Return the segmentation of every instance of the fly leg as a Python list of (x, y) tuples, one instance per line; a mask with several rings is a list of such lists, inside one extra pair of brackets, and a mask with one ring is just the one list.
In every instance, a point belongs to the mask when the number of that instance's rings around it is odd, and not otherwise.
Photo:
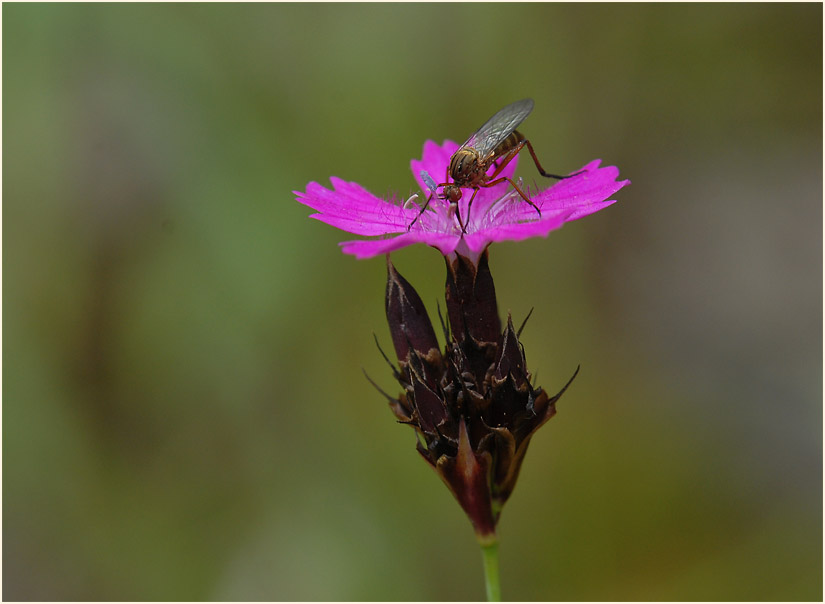
[(535, 164), (540, 174), (543, 176), (560, 180), (570, 178), (584, 172), (584, 170), (566, 176), (547, 173), (541, 165), (536, 155), (532, 145), (528, 139), (523, 139), (512, 149), (504, 156), (500, 164), (496, 164), (496, 169), (489, 177), (488, 182), (481, 184), (486, 188), (505, 181), (509, 182), (522, 198), (530, 204), (537, 212), (541, 217), (541, 211), (535, 204), (511, 179), (506, 177), (496, 178), (504, 168), (523, 148), (526, 145)]
[[(475, 197), (478, 192), (479, 188), (474, 188), (473, 193), (468, 203), (467, 212), (467, 223), (462, 225), (459, 213), (458, 212), (458, 205), (456, 202), (456, 214), (459, 224), (462, 229), (462, 233), (466, 233), (466, 229), (469, 223), (470, 208)], [(487, 186), (486, 184), (481, 186)]]
[(508, 152), (501, 158), (500, 163), (494, 163), (495, 169), (493, 173), (486, 178), (491, 179), (496, 179), (502, 171), (518, 153), (521, 149), (521, 146), (518, 146)]
[(584, 172), (584, 170), (565, 176), (558, 175), (547, 173), (542, 167), (535, 153), (531, 143), (528, 139), (523, 139), (515, 149), (516, 150), (521, 150), (525, 144), (527, 146), (531, 156), (539, 172), (543, 176), (560, 180), (566, 179), (575, 176)]
[[(408, 224), (407, 231), (409, 232), (411, 228), (415, 223), (421, 216), (427, 208), (430, 202), (435, 195), (437, 191), (434, 189), (417, 215), (409, 225)], [(443, 186), (442, 184), (437, 186)]]
[(503, 157), (500, 164), (497, 164), (493, 173), (489, 176), (487, 181), (480, 185), (484, 187), (491, 187), (506, 181), (510, 183), (523, 199), (529, 203), (537, 212), (541, 218), (541, 211), (529, 197), (517, 186), (513, 180), (507, 177), (496, 178), (509, 163), (516, 157), (523, 147), (525, 143), (530, 144), (526, 139), (508, 152)]
[(536, 205), (521, 189), (513, 180), (507, 177), (502, 177), (495, 180), (486, 182), (480, 185), (486, 188), (494, 186), (503, 182), (509, 182), (522, 198), (532, 206), (537, 212), (540, 218), (541, 216), (541, 211)]

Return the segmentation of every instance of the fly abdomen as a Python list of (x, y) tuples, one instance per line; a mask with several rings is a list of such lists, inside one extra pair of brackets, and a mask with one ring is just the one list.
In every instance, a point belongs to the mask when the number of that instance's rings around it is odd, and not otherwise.
[(521, 133), (516, 130), (514, 130), (500, 143), (494, 148), (493, 157), (500, 157), (506, 154), (511, 150), (518, 146), (525, 138)]

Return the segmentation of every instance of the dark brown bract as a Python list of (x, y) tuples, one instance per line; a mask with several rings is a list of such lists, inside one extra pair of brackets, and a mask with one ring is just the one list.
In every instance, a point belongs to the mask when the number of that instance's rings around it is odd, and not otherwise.
[(394, 372), (404, 391), (397, 399), (390, 398), (390, 406), (400, 422), (413, 426), (418, 436), (417, 449), (443, 479), (470, 518), (480, 542), (493, 540), (501, 508), (514, 488), (522, 461), (533, 433), (555, 414), (555, 404), (575, 376), (553, 397), (531, 384), (523, 348), (509, 316), (503, 331), (498, 314), (494, 287), (485, 251), (477, 266), (464, 257), (447, 258), (446, 300), (449, 328), (443, 325), (447, 344), (442, 352), (422, 301), (412, 286), (388, 263), (386, 311), (399, 366)]

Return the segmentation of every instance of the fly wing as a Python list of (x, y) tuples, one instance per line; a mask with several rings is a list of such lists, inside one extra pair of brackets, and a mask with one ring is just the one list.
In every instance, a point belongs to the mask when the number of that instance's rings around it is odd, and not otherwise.
[(486, 122), (463, 144), (461, 148), (473, 148), (483, 157), (491, 152), (527, 118), (534, 106), (533, 99), (524, 99), (506, 106), (495, 114)]

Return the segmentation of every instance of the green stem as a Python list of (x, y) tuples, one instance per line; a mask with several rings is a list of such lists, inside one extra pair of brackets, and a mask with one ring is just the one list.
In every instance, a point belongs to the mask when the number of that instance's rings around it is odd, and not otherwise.
[(501, 592), (499, 572), (498, 544), (497, 540), (493, 540), (481, 545), (484, 566), (487, 600), (491, 602), (497, 601), (501, 601)]

